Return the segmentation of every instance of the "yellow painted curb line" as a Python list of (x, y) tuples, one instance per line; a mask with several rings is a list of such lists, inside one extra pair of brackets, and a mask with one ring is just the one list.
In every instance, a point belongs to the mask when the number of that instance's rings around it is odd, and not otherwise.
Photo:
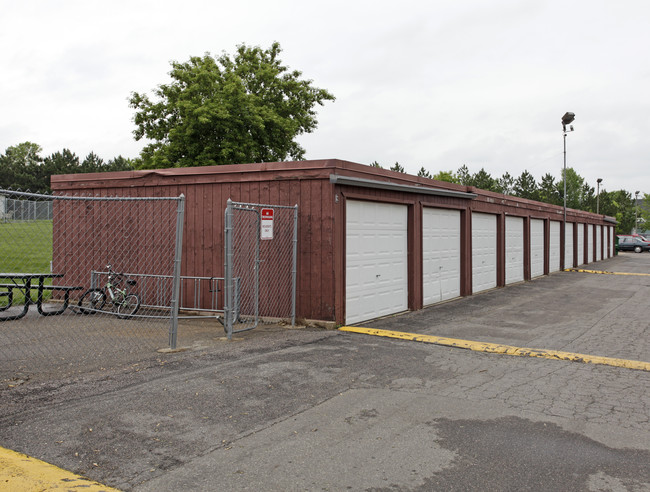
[(606, 271), (588, 270), (584, 269), (570, 268), (563, 271), (568, 272), (588, 273), (595, 274), (620, 275), (635, 276), (650, 276), (650, 274), (646, 273), (621, 272), (612, 272)]
[(646, 362), (597, 356), (568, 352), (515, 347), (513, 346), (441, 337), (360, 327), (343, 326), (339, 328), (340, 331), (379, 336), (429, 343), (445, 346), (461, 348), (481, 352), (518, 356), (525, 356), (606, 365), (650, 372), (650, 363)]
[(92, 492), (120, 492), (116, 489), (108, 487), (24, 454), (0, 447), (0, 490), (23, 491), (28, 492), (63, 490), (67, 491), (79, 489)]

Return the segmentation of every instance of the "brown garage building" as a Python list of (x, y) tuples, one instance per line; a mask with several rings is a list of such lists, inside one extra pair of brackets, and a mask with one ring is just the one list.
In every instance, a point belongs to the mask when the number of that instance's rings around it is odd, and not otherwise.
[(224, 210), (228, 199), (239, 202), (292, 206), (298, 204), (297, 316), (349, 324), (472, 294), (613, 256), (615, 220), (605, 216), (568, 209), (565, 227), (561, 207), (340, 160), (321, 160), (53, 176), (51, 185), (56, 194), (92, 194), (106, 196), (186, 196), (182, 275), (224, 276)]

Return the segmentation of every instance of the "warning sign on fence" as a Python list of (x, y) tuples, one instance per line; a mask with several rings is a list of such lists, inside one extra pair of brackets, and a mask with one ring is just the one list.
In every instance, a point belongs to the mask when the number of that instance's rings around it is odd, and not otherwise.
[(262, 208), (261, 211), (261, 236), (260, 236), (262, 240), (268, 240), (273, 239), (273, 212), (274, 212), (272, 208)]

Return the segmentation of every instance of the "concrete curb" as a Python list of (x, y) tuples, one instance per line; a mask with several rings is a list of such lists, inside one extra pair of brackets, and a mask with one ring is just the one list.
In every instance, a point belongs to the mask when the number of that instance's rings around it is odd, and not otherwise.
[(118, 489), (108, 487), (24, 454), (0, 447), (0, 489), (4, 490), (45, 491), (65, 490), (66, 491), (80, 489), (91, 492), (119, 492)]
[(415, 341), (465, 349), (481, 352), (518, 356), (536, 357), (549, 359), (605, 365), (650, 372), (650, 362), (621, 359), (559, 351), (516, 347), (513, 346), (433, 336), (418, 334), (360, 327), (342, 326), (339, 331)]
[(607, 271), (591, 270), (574, 268), (570, 268), (563, 271), (568, 272), (587, 273), (594, 274), (615, 275), (636, 276), (650, 276), (650, 274), (646, 273), (621, 272), (613, 272)]

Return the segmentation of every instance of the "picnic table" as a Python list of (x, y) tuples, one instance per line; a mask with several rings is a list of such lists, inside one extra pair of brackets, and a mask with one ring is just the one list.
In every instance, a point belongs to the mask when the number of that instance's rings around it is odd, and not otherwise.
[[(25, 316), (29, 309), (30, 304), (34, 304), (31, 298), (31, 293), (32, 289), (37, 289), (37, 299), (36, 304), (39, 314), (46, 316), (62, 314), (68, 308), (70, 292), (83, 289), (83, 287), (79, 286), (46, 285), (44, 280), (64, 277), (63, 274), (55, 273), (20, 273), (12, 272), (6, 273), (0, 272), (0, 280), (4, 281), (7, 280), (11, 283), (0, 283), (0, 290), (5, 290), (0, 292), (0, 296), (7, 297), (7, 305), (0, 308), (0, 312), (9, 310), (13, 303), (13, 291), (18, 290), (23, 292), (25, 301), (22, 311), (16, 314), (0, 316), (0, 321), (6, 321), (19, 319)], [(57, 290), (65, 292), (63, 305), (59, 309), (47, 311), (43, 309), (43, 292), (47, 290)]]

